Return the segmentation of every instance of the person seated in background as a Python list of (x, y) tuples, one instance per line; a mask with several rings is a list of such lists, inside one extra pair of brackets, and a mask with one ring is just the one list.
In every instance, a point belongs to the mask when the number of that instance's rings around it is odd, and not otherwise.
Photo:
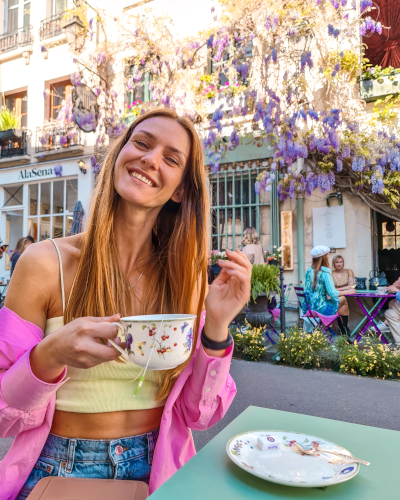
[(243, 234), (242, 245), (243, 245), (242, 252), (246, 255), (249, 260), (251, 264), (265, 264), (263, 248), (259, 241), (259, 236), (255, 228), (249, 227), (244, 230)]
[(305, 280), (305, 291), (306, 299), (311, 310), (325, 316), (331, 316), (337, 313), (339, 309), (344, 303), (344, 293), (348, 294), (355, 293), (355, 290), (336, 290), (334, 284), (331, 271), (329, 265), (328, 255), (330, 251), (329, 247), (320, 245), (313, 248), (310, 253), (313, 259), (311, 267), (307, 270)]
[[(353, 270), (344, 268), (344, 258), (340, 255), (336, 255), (332, 260), (332, 277), (336, 290), (343, 291), (347, 291), (352, 290), (352, 286), (355, 282)], [(338, 318), (338, 327), (342, 335), (348, 335), (349, 333), (348, 326), (349, 312), (348, 302), (346, 296), (341, 298), (342, 303), (339, 307), (338, 312), (340, 318)]]
[(3, 243), (1, 239), (0, 240), (0, 260), (3, 256), (3, 255), (5, 252), (8, 246)]
[[(400, 348), (400, 291), (397, 291), (396, 295), (396, 299), (389, 301), (389, 308), (385, 312), (385, 317), (388, 324), (395, 343)], [(390, 291), (394, 291), (394, 284), (387, 288), (388, 291), (391, 287)]]
[(21, 255), (30, 244), (32, 244), (30, 240), (29, 239), (25, 237), (21, 237), (17, 242), (16, 247), (15, 247), (10, 260), (11, 274), (12, 277), (16, 264), (18, 260)]

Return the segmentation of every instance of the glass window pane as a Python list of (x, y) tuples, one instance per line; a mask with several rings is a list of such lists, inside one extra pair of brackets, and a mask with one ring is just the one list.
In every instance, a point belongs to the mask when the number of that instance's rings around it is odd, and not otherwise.
[(10, 7), (11, 7), (15, 6), (19, 4), (19, 0), (9, 0), (8, 5)]
[(220, 177), (219, 188), (219, 198), (218, 202), (219, 206), (224, 206), (225, 204), (225, 185), (224, 181), (222, 177)]
[(228, 181), (227, 182), (227, 205), (232, 205), (233, 203), (232, 185), (232, 181), (230, 180)]
[(255, 186), (254, 188), (256, 180), (257, 179), (253, 178), (251, 180), (251, 203), (256, 203), (256, 199), (255, 188)]
[(395, 249), (395, 237), (393, 236), (384, 236), (383, 239), (383, 249)]
[(49, 182), (47, 183), (41, 183), (41, 189), (40, 210), (40, 214), (50, 214), (50, 189), (51, 183)]
[(224, 234), (225, 232), (225, 211), (223, 210), (219, 210), (219, 232), (220, 234)]
[(40, 219), (40, 241), (46, 240), (46, 239), (50, 238), (50, 217), (43, 217), (41, 218)]
[(214, 180), (211, 184), (211, 206), (213, 207), (217, 205), (217, 184)]
[(69, 236), (71, 231), (73, 219), (73, 216), (66, 216), (66, 221), (65, 219), (66, 225), (65, 236)]
[(213, 209), (215, 210), (212, 210), (211, 217), (212, 221), (211, 222), (212, 230), (212, 234), (217, 234), (217, 229), (218, 231), (217, 224), (217, 210)]
[(11, 9), (9, 9), (8, 14), (8, 32), (10, 32), (14, 31), (18, 29), (18, 7)]
[(37, 215), (38, 213), (38, 184), (31, 184), (33, 185), (29, 185), (29, 215)]
[(66, 207), (67, 211), (72, 212), (73, 212), (74, 206), (77, 200), (77, 179), (69, 179), (67, 180), (66, 181), (66, 192), (67, 200)]
[(394, 226), (392, 231), (388, 231), (387, 228), (387, 224), (386, 222), (382, 224), (382, 234), (385, 235), (394, 235), (395, 233), (396, 226)]
[(63, 229), (64, 223), (63, 221), (64, 217), (62, 216), (57, 216), (53, 217), (53, 238), (58, 238), (63, 237)]
[(22, 183), (21, 185), (6, 187), (4, 188), (5, 200), (4, 207), (9, 206), (23, 205), (23, 190)]
[(63, 206), (64, 208), (64, 181), (57, 181), (53, 182), (53, 212), (54, 214), (59, 213), (63, 213), (64, 211)]
[(242, 237), (241, 224), (241, 212), (240, 208), (236, 208), (238, 209), (235, 209), (235, 233), (240, 235), (240, 237)]
[[(243, 194), (241, 202), (243, 204), (249, 204), (249, 180), (247, 179), (243, 179)], [(246, 225), (245, 227), (247, 227)]]
[(32, 218), (28, 219), (28, 235), (32, 236), (36, 242), (38, 239), (38, 220), (35, 216), (35, 218)]
[(53, 13), (57, 14), (62, 13), (66, 11), (66, 0), (54, 0), (54, 4), (55, 8), (54, 7), (55, 12)]
[[(228, 234), (232, 234), (233, 233), (232, 218), (232, 209), (228, 209), (227, 212), (227, 232)], [(230, 247), (228, 248), (232, 249), (232, 247)]]
[(7, 271), (10, 269), (10, 258), (19, 238), (23, 237), (23, 210), (14, 210), (6, 212), (6, 242), (9, 246), (6, 253), (5, 267)]
[(252, 227), (256, 228), (257, 224), (256, 223), (256, 207), (251, 207), (251, 222), (250, 220), (251, 227)]
[(252, 227), (250, 226), (249, 215), (249, 209), (248, 207), (243, 209), (243, 229), (245, 229), (248, 227)]
[(239, 179), (235, 180), (235, 205), (240, 205), (242, 204), (241, 191), (241, 184), (240, 177), (239, 175)]
[(212, 237), (212, 249), (214, 250), (218, 250), (218, 238), (216, 237)]
[(23, 27), (31, 25), (30, 24), (30, 9), (31, 5), (30, 2), (24, 4), (24, 8), (23, 23)]
[(28, 100), (27, 94), (25, 93), (21, 98), (21, 114), (26, 114), (28, 110), (27, 108)]
[(400, 222), (396, 222), (396, 234), (399, 235), (400, 235)]

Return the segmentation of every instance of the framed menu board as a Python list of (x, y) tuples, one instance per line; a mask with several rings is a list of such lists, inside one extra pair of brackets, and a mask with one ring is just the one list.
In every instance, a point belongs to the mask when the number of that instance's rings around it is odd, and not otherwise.
[(344, 211), (344, 205), (340, 206), (313, 208), (312, 212), (313, 216), (313, 246), (322, 245), (337, 248), (346, 248), (345, 220)]
[(284, 270), (293, 270), (293, 211), (281, 211), (281, 232), (282, 264)]

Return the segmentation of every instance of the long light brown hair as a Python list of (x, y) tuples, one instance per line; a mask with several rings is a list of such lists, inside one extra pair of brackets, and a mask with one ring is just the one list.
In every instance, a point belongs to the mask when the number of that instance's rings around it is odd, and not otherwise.
[[(183, 175), (184, 191), (182, 202), (178, 204), (170, 200), (162, 207), (153, 229), (153, 251), (144, 264), (148, 265), (145, 273), (146, 281), (145, 288), (140, 304), (141, 314), (162, 313), (186, 313), (197, 314), (192, 351), (192, 356), (196, 345), (200, 316), (204, 301), (207, 280), (208, 232), (207, 222), (209, 211), (209, 204), (206, 184), (202, 144), (191, 122), (168, 109), (159, 109), (143, 114), (117, 139), (109, 147), (92, 199), (91, 209), (83, 242), (79, 264), (72, 286), (64, 316), (66, 323), (74, 318), (86, 316), (109, 316), (118, 312), (124, 317), (132, 314), (132, 297), (129, 283), (121, 267), (113, 229), (114, 215), (119, 196), (114, 190), (114, 170), (117, 157), (136, 127), (145, 120), (156, 117), (168, 118), (176, 121), (186, 130), (191, 140), (191, 152)], [(157, 399), (162, 399), (168, 395), (177, 377), (190, 360), (174, 369), (160, 373), (160, 383)]]
[(320, 271), (322, 266), (329, 268), (329, 261), (328, 254), (326, 254), (320, 257), (314, 258), (313, 257), (312, 266), (313, 270), (314, 268), (314, 275), (312, 287), (315, 290), (317, 283), (317, 275), (319, 271)]

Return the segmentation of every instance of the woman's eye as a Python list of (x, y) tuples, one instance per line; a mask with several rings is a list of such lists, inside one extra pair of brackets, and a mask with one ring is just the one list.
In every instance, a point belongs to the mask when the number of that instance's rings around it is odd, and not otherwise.
[(147, 147), (147, 144), (142, 141), (138, 140), (136, 140), (135, 143), (142, 147)]
[(168, 161), (176, 165), (179, 165), (179, 162), (174, 158), (166, 158), (167, 160)]

